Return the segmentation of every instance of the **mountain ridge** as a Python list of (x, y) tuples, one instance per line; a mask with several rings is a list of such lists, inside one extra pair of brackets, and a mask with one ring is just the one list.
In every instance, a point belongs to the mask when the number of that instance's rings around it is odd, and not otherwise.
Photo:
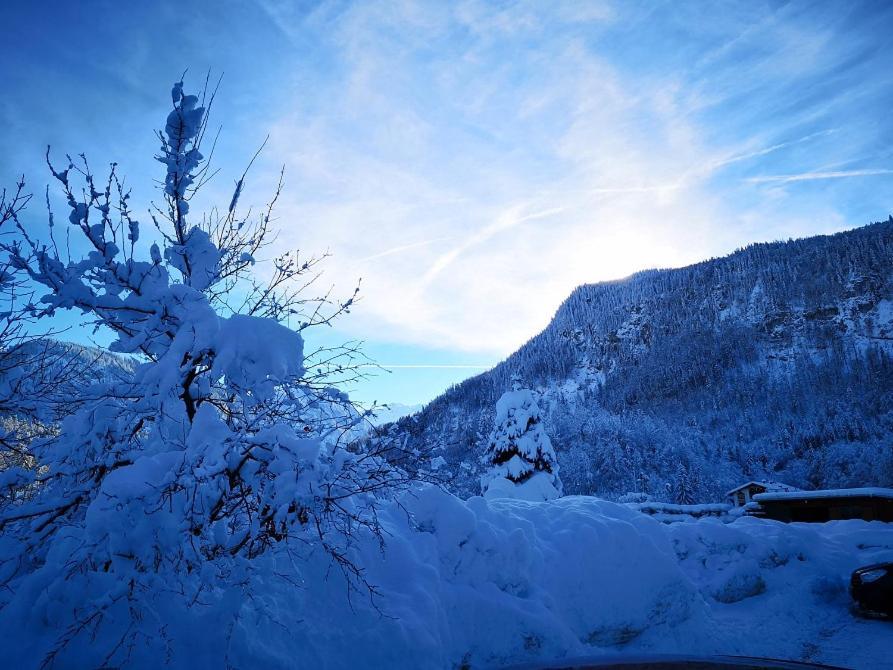
[(462, 495), (475, 495), (482, 439), (491, 427), (492, 405), (517, 372), (542, 394), (545, 426), (556, 445), (566, 491), (618, 497), (631, 491), (670, 501), (714, 499), (744, 477), (772, 477), (806, 488), (857, 483), (887, 485), (893, 482), (893, 456), (885, 436), (891, 434), (893, 419), (883, 404), (893, 402), (893, 281), (893, 217), (881, 222), (833, 234), (749, 245), (723, 257), (708, 259), (682, 268), (642, 270), (623, 279), (579, 286), (561, 303), (549, 325), (493, 369), (453, 386), (418, 413), (381, 429), (380, 435), (402, 436), (420, 448), (433, 444), (457, 474), (452, 488)]

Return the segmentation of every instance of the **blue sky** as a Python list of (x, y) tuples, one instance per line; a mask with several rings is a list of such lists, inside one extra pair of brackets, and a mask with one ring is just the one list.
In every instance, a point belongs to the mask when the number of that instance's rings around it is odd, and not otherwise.
[[(222, 171), (205, 194), (207, 203), (226, 202), (233, 180), (268, 133), (271, 140), (251, 176), (243, 202), (264, 203), (280, 165), (286, 165), (286, 190), (279, 212), (279, 247), (332, 252), (325, 279), (347, 293), (361, 276), (364, 300), (325, 339), (364, 339), (368, 355), (394, 370), (354, 389), (356, 398), (415, 403), (430, 399), (446, 386), (499, 361), (546, 325), (563, 298), (579, 283), (618, 278), (644, 268), (679, 266), (729, 252), (747, 243), (833, 232), (887, 217), (893, 210), (893, 6), (884, 2), (414, 2), (224, 2), (111, 2), (3, 3), (0, 116), (0, 178), (5, 185), (23, 171), (36, 192), (47, 182), (42, 160), (46, 143), (59, 152), (86, 152), (95, 166), (118, 160), (145, 208), (159, 174), (153, 133), (167, 113), (169, 85), (188, 67), (187, 86), (199, 87), (206, 71), (225, 74), (213, 117), (224, 127), (214, 161)], [(43, 212), (32, 206), (29, 223), (39, 230)]]

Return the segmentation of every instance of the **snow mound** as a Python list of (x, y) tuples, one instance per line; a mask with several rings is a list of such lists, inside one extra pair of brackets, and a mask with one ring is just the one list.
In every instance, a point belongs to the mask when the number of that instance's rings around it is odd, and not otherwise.
[[(850, 611), (846, 583), (850, 571), (858, 566), (893, 558), (893, 533), (887, 523), (856, 521), (791, 525), (748, 517), (727, 523), (711, 518), (666, 525), (628, 507), (588, 497), (567, 497), (545, 503), (475, 497), (465, 502), (435, 488), (425, 486), (380, 510), (387, 540), (381, 548), (372, 536), (361, 538), (355, 557), (379, 595), (347, 590), (345, 581), (321, 551), (296, 560), (284, 551), (271, 555), (245, 574), (255, 595), (251, 600), (210, 587), (195, 604), (162, 589), (149, 596), (150, 611), (162, 634), (142, 638), (128, 651), (127, 668), (157, 668), (162, 658), (167, 668), (224, 668), (487, 668), (564, 657), (645, 653), (767, 656), (876, 669), (893, 667), (888, 660), (889, 622), (857, 620)], [(8, 667), (38, 668), (60, 633), (72, 624), (68, 616), (76, 589), (50, 590), (38, 573), (27, 580), (0, 613), (0, 645)], [(94, 640), (76, 640), (55, 657), (57, 667), (99, 667), (131, 621), (122, 607), (110, 609)]]
[[(527, 479), (517, 484), (509, 479), (502, 477), (497, 477), (491, 480), (487, 489), (484, 493), (484, 497), (489, 500), (504, 498), (523, 500), (534, 502), (540, 502), (554, 500), (560, 496), (560, 492), (554, 484), (555, 479), (552, 473), (536, 472)], [(513, 467), (515, 461), (522, 461), (518, 456), (515, 456), (503, 466), (510, 475), (515, 471)]]
[[(381, 594), (373, 602), (361, 591), (346, 599), (345, 582), (321, 552), (295, 564), (283, 552), (251, 576), (255, 601), (241, 601), (226, 593), (208, 593), (194, 606), (159, 588), (152, 604), (156, 620), (165, 623), (163, 637), (142, 640), (130, 653), (128, 667), (158, 667), (158, 657), (168, 658), (169, 667), (326, 668), (378, 667), (413, 668), (488, 667), (531, 659), (556, 657), (660, 639), (664, 648), (678, 649), (706, 620), (706, 608), (697, 589), (679, 568), (670, 540), (657, 522), (616, 504), (585, 498), (565, 498), (547, 504), (508, 500), (488, 501), (479, 497), (464, 502), (435, 488), (422, 488), (382, 511), (388, 539), (382, 551), (370, 536), (359, 551), (366, 578)], [(66, 605), (41, 592), (43, 585), (38, 574), (0, 614), (0, 646), (15, 656), (9, 667), (38, 667), (65, 621)], [(100, 665), (129, 620), (121, 609), (121, 620), (103, 622), (96, 643), (73, 645), (56, 657), (60, 667)], [(292, 574), (288, 581), (272, 577), (274, 572)]]

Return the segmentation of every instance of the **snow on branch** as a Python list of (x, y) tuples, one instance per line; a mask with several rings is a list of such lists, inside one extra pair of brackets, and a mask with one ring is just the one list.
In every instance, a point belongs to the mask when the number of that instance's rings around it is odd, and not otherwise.
[[(356, 378), (361, 354), (355, 344), (306, 352), (302, 332), (349, 311), (358, 289), (345, 300), (307, 294), (319, 276), (320, 258), (288, 253), (275, 259), (267, 282), (252, 277), (259, 253), (272, 243), (271, 217), (283, 180), (259, 218), (237, 213), (248, 170), (241, 175), (229, 205), (192, 222), (189, 204), (209, 172), (201, 148), (215, 91), (188, 95), (182, 81), (175, 83), (157, 157), (164, 166), (163, 204), (150, 212), (158, 233), (154, 242), (142, 235), (115, 163), (100, 182), (84, 156), (69, 158), (61, 169), (47, 156), (48, 167), (66, 202), (68, 231), (81, 237), (88, 251), (75, 258), (55, 244), (56, 219), (48, 204), (47, 243), (34, 239), (16, 219), (26, 199), (21, 190), (0, 206), (0, 214), (16, 226), (16, 235), (2, 244), (11, 266), (40, 296), (27, 307), (34, 318), (49, 320), (60, 310), (74, 310), (115, 336), (110, 350), (134, 356), (141, 362), (130, 377), (98, 381), (79, 396), (77, 410), (62, 418), (57, 428), (30, 443), (30, 467), (17, 470), (13, 489), (27, 494), (6, 496), (0, 503), (0, 581), (14, 590), (31, 575), (86, 594), (75, 605), (75, 617), (84, 624), (72, 635), (91, 634), (114, 612), (130, 611), (129, 635), (153, 634), (150, 597), (161, 585), (197, 605), (230, 588), (241, 588), (261, 558), (324, 550), (352, 585), (367, 584), (351, 552), (357, 533), (381, 533), (375, 509), (381, 496), (410, 483), (413, 477), (395, 466), (384, 449), (348, 449), (344, 437), (364, 416), (330, 381)], [(60, 634), (60, 646), (73, 638)]]

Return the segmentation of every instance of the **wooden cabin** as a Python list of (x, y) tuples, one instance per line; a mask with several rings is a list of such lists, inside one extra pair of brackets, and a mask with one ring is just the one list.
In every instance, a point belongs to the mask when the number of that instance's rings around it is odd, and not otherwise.
[(748, 507), (747, 514), (787, 522), (824, 522), (833, 520), (854, 519), (893, 522), (893, 489), (879, 488), (854, 488), (847, 489), (761, 493), (754, 496), (754, 504)]
[(759, 481), (751, 481), (737, 487), (726, 493), (726, 499), (733, 507), (743, 507), (752, 502), (755, 495), (766, 493), (799, 491), (799, 489), (779, 482)]

